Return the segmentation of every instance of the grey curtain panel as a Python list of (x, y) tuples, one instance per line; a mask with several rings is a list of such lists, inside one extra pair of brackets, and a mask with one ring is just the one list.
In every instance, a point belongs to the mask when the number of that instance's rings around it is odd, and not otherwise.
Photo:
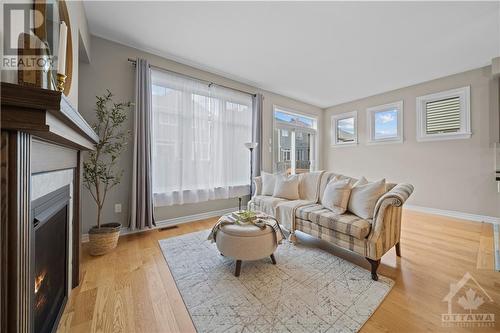
[(135, 105), (133, 135), (134, 140), (133, 159), (132, 189), (131, 196), (131, 207), (130, 230), (141, 229), (155, 225), (153, 214), (152, 172), (151, 134), (152, 130), (152, 105), (151, 76), (150, 67), (148, 61), (143, 59), (137, 59), (136, 66), (135, 99)]
[(261, 171), (261, 163), (263, 143), (262, 136), (262, 123), (263, 119), (262, 115), (263, 111), (263, 95), (259, 93), (253, 97), (252, 129), (252, 141), (258, 143), (257, 148), (253, 150), (252, 160), (253, 172), (252, 177), (259, 176)]

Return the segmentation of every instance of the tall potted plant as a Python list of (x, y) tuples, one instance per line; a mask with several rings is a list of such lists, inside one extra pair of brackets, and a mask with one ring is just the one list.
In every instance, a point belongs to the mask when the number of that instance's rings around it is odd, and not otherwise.
[(89, 191), (97, 207), (96, 225), (92, 227), (89, 231), (90, 255), (101, 255), (110, 251), (116, 247), (121, 226), (121, 223), (102, 223), (102, 212), (107, 195), (110, 189), (119, 184), (124, 170), (117, 167), (117, 162), (126, 145), (129, 135), (129, 131), (125, 131), (121, 128), (127, 118), (127, 112), (131, 106), (130, 102), (113, 103), (113, 94), (107, 89), (107, 93), (102, 96), (97, 96), (96, 107), (96, 121), (92, 126), (94, 130), (98, 135), (100, 140), (95, 146), (95, 150), (89, 153), (88, 159), (83, 164), (83, 184)]

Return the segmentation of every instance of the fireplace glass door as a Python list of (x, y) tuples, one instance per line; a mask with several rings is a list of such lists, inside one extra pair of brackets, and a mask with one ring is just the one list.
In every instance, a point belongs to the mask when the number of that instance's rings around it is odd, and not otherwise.
[(64, 307), (67, 298), (68, 278), (68, 201), (62, 203), (56, 199), (61, 197), (56, 196), (55, 200), (50, 200), (39, 206), (43, 210), (33, 219), (34, 225), (34, 249), (33, 253), (34, 263), (34, 294), (33, 298), (34, 332), (41, 333), (46, 333), (55, 332), (56, 326)]

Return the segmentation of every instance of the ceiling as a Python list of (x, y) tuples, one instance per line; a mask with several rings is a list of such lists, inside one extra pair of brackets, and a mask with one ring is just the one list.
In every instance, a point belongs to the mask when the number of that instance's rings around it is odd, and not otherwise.
[(323, 2), (317, 3), (295, 2), (203, 2), (84, 2), (91, 34), (122, 43), (267, 90), (321, 107), (326, 107), (491, 64), (491, 59), (500, 55), (500, 2), (398, 2), (370, 3)]

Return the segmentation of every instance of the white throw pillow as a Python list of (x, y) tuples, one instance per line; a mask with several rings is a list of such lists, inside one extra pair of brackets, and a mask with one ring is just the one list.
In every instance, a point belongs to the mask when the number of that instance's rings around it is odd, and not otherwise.
[(277, 175), (268, 173), (266, 172), (261, 172), (262, 185), (262, 189), (261, 193), (262, 195), (266, 195), (273, 196), (276, 180)]
[(339, 215), (345, 213), (347, 209), (352, 186), (350, 183), (350, 179), (340, 179), (340, 177), (336, 177), (328, 183), (324, 191), (321, 202), (324, 207)]
[(373, 214), (376, 203), (381, 196), (386, 192), (386, 180), (382, 179), (378, 181), (372, 182), (367, 182), (363, 176), (352, 188), (349, 200), (348, 209), (350, 212), (364, 219), (369, 219), (373, 218)]
[(281, 176), (276, 178), (276, 182), (273, 194), (274, 198), (275, 197), (291, 200), (299, 200), (299, 177), (295, 175), (288, 177)]

